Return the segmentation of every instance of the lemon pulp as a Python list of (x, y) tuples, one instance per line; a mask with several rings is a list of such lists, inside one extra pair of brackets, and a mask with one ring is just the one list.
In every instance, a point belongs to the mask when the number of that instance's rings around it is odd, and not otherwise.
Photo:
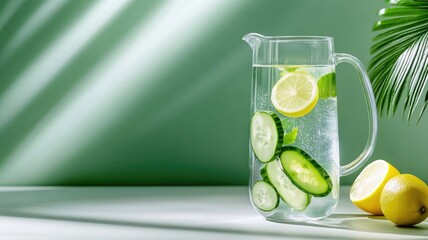
[(319, 94), (317, 83), (313, 76), (307, 72), (299, 71), (294, 72), (290, 72), (285, 74), (282, 78), (277, 81), (272, 90), (271, 99), (272, 103), (277, 111), (286, 116), (291, 117), (301, 117), (309, 113), (315, 106), (318, 100)]
[(380, 198), (382, 190), (387, 182), (393, 177), (399, 175), (399, 171), (393, 166), (387, 162), (383, 160), (377, 160), (366, 166), (358, 176), (352, 185), (350, 191), (350, 198), (354, 205), (367, 212), (376, 215), (383, 215), (381, 208), (380, 202)]

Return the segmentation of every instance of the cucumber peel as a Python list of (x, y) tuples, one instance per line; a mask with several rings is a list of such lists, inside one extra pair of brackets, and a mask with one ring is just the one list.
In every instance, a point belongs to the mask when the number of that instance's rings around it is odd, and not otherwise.
[(297, 147), (291, 146), (286, 146), (282, 148), (282, 151), (279, 157), (282, 166), (285, 173), (294, 184), (298, 188), (304, 192), (312, 195), (316, 197), (320, 197), (327, 196), (331, 192), (332, 188), (332, 183), (331, 179), (329, 175), (321, 165), (305, 152)]
[(262, 181), (257, 181), (252, 188), (251, 193), (252, 197), (252, 201), (257, 208), (261, 210), (266, 212), (271, 211), (277, 207), (278, 207), (279, 203), (279, 198), (277, 193), (274, 187), (269, 183)]
[(280, 153), (283, 142), (284, 132), (281, 122), (280, 118), (274, 112), (266, 111), (258, 111), (253, 114), (251, 119), (250, 134), (251, 146), (254, 153), (257, 158), (260, 162), (265, 163), (271, 161), (277, 157)]
[(268, 163), (264, 165), (261, 169), (261, 175), (264, 181), (269, 183), (274, 186), (281, 199), (291, 207), (298, 211), (302, 211), (310, 204), (312, 196), (302, 191), (293, 184), (293, 183), (283, 171), (281, 165), (277, 159)]

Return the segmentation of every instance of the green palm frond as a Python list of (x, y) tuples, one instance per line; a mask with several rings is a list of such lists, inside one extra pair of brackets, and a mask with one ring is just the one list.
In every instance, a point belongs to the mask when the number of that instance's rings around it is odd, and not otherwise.
[[(391, 0), (386, 1), (393, 6), (379, 10), (379, 15), (383, 18), (374, 24), (373, 31), (381, 31), (373, 40), (374, 42), (371, 48), (371, 53), (374, 55), (369, 64), (369, 74), (371, 78), (374, 92), (376, 96), (377, 104), (380, 114), (394, 115), (401, 99), (404, 99), (404, 111), (407, 121), (409, 121), (417, 108), (419, 102), (423, 95), (428, 79), (428, 0)], [(428, 93), (425, 93), (425, 103), (422, 107), (417, 121), (419, 122), (428, 104)]]

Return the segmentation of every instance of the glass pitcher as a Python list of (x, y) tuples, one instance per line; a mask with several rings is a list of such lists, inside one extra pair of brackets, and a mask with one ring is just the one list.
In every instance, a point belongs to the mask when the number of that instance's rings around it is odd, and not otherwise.
[[(362, 63), (356, 58), (348, 54), (334, 52), (332, 37), (310, 36), (267, 36), (251, 33), (242, 37), (253, 49), (253, 65), (250, 136), (250, 198), (255, 209), (268, 220), (281, 222), (294, 221), (307, 221), (325, 218), (332, 212), (337, 204), (339, 195), (339, 178), (352, 173), (364, 164), (373, 152), (377, 131), (377, 120), (375, 100), (369, 79)], [(351, 64), (357, 71), (363, 86), (369, 118), (369, 131), (368, 140), (364, 150), (355, 160), (342, 167), (339, 162), (339, 148), (335, 66), (343, 62)]]

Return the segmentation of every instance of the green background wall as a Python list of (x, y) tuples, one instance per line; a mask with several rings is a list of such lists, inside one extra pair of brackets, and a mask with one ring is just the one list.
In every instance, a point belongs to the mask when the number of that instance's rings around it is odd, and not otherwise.
[[(345, 52), (355, 55), (367, 65), (370, 58), (369, 49), (372, 37), (371, 26), (378, 19), (377, 12), (384, 5), (382, 1), (369, 0), (293, 1), (268, 0), (248, 1), (241, 0), (169, 1), (148, 0), (136, 1), (34, 0), (30, 1), (0, 1), (0, 185), (111, 185), (246, 184), (249, 176), (248, 163), (248, 140), (251, 68), (251, 50), (241, 39), (246, 33), (257, 32), (267, 35), (326, 35), (334, 37), (336, 52)], [(413, 173), (428, 182), (427, 154), (428, 115), (416, 126), (402, 121), (399, 112), (396, 118), (380, 120), (378, 143), (372, 160), (380, 158), (388, 160), (403, 172)], [(341, 162), (345, 163), (355, 158), (364, 146), (367, 135), (367, 117), (361, 87), (352, 68), (346, 64), (337, 68), (340, 129)], [(342, 183), (350, 184), (357, 175), (342, 178)]]

